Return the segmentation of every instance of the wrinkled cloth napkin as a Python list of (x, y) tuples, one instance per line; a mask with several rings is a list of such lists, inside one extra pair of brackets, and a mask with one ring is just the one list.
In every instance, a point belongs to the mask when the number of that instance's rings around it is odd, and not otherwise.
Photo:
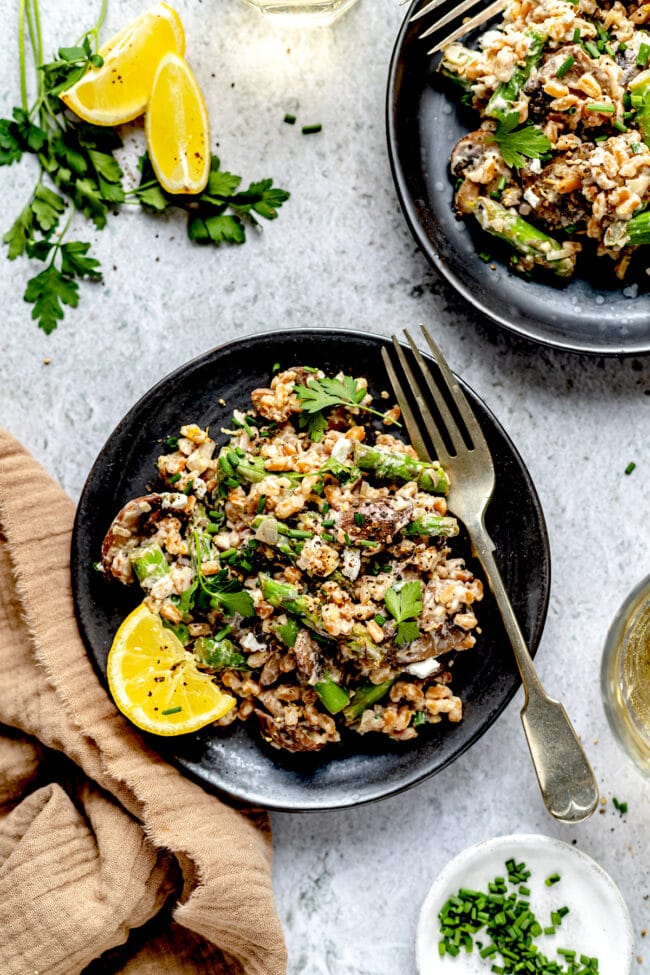
[(116, 709), (94, 673), (75, 624), (69, 570), (69, 548), (75, 506), (12, 436), (0, 431), (0, 953), (3, 975), (110, 975), (170, 975), (200, 971), (209, 975), (284, 975), (287, 957), (271, 888), (271, 834), (266, 814), (236, 811), (188, 780), (150, 749)]

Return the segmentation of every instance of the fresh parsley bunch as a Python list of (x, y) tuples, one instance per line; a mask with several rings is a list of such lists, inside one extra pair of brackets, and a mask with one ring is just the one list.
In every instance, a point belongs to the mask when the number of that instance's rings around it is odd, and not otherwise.
[[(47, 64), (43, 60), (39, 0), (20, 0), (19, 49), (21, 105), (13, 109), (11, 118), (0, 119), (0, 166), (18, 163), (27, 155), (37, 159), (39, 170), (37, 182), (29, 199), (3, 238), (10, 261), (25, 256), (45, 267), (28, 280), (23, 300), (33, 305), (32, 317), (48, 335), (64, 317), (64, 306), (76, 307), (79, 299), (79, 280), (102, 281), (100, 262), (89, 254), (90, 242), (67, 239), (74, 216), (78, 212), (100, 229), (106, 225), (109, 214), (125, 204), (139, 205), (151, 212), (162, 213), (175, 206), (188, 212), (187, 231), (191, 240), (203, 243), (244, 243), (247, 226), (259, 227), (257, 216), (270, 220), (277, 217), (279, 207), (290, 197), (287, 191), (274, 187), (270, 178), (252, 184), (245, 190), (240, 190), (241, 177), (221, 171), (219, 160), (213, 155), (209, 184), (199, 197), (174, 196), (165, 192), (157, 181), (146, 155), (141, 159), (141, 182), (135, 189), (124, 189), (122, 169), (114, 153), (123, 145), (116, 129), (91, 125), (69, 115), (58, 95), (81, 78), (89, 67), (101, 67), (103, 60), (97, 52), (99, 32), (107, 9), (103, 0), (98, 21), (73, 47), (59, 47), (57, 59)], [(30, 107), (27, 90), (27, 33), (36, 70), (36, 98)]]

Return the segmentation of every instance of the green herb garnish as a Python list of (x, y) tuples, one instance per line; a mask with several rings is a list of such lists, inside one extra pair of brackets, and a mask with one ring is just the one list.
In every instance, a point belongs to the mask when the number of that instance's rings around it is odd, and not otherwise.
[(518, 117), (516, 113), (512, 113), (497, 124), (497, 129), (489, 139), (498, 144), (505, 163), (509, 167), (518, 169), (526, 165), (526, 159), (538, 159), (551, 149), (551, 144), (549, 140), (540, 129), (533, 125), (529, 124), (517, 129)]
[(575, 63), (575, 58), (571, 55), (561, 64), (556, 73), (556, 78), (563, 78), (573, 66)]
[[(551, 960), (539, 950), (535, 940), (543, 935), (550, 937), (556, 933), (554, 925), (542, 926), (533, 912), (527, 899), (522, 899), (516, 891), (509, 892), (504, 877), (496, 877), (483, 892), (462, 887), (446, 901), (438, 915), (441, 939), (438, 943), (439, 957), (453, 957), (476, 950), (480, 958), (488, 962), (490, 972), (506, 975), (517, 972), (544, 975), (598, 975), (599, 965), (596, 958), (580, 954), (578, 965), (577, 951), (562, 947), (556, 949), (561, 962)], [(530, 875), (523, 864), (516, 865), (512, 859), (508, 864), (508, 879), (512, 885), (514, 876)], [(555, 925), (559, 924), (569, 908), (563, 907), (552, 913)]]
[(395, 640), (400, 645), (411, 642), (420, 636), (420, 630), (414, 618), (419, 617), (423, 608), (422, 596), (423, 596), (422, 584), (418, 579), (404, 583), (400, 588), (391, 587), (387, 590), (384, 599), (387, 610), (396, 621), (398, 625)]
[(325, 411), (340, 406), (362, 410), (384, 419), (385, 414), (361, 403), (367, 395), (367, 389), (353, 378), (345, 375), (341, 379), (324, 377), (323, 379), (309, 378), (305, 385), (297, 385), (294, 390), (300, 403), (301, 409), (307, 416), (306, 424), (312, 440), (320, 440), (328, 427)]

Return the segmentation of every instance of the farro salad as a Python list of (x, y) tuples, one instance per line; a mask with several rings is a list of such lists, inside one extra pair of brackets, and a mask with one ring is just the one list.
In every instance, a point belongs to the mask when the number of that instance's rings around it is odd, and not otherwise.
[(234, 411), (230, 428), (220, 432), (227, 441), (220, 449), (212, 432), (189, 422), (168, 440), (157, 464), (161, 490), (130, 501), (115, 518), (103, 542), (101, 568), (112, 580), (141, 586), (145, 603), (173, 630), (201, 667), (236, 698), (236, 704), (217, 725), (256, 718), (263, 738), (274, 747), (294, 752), (315, 752), (339, 740), (346, 731), (379, 733), (399, 741), (415, 738), (424, 726), (442, 721), (460, 722), (463, 704), (450, 687), (454, 655), (474, 647), (477, 622), (473, 605), (483, 597), (483, 587), (452, 548), (459, 524), (447, 513), (448, 476), (437, 462), (421, 462), (412, 447), (400, 439), (399, 409), (375, 410), (364, 378), (332, 377), (315, 368), (297, 367), (277, 373), (268, 387), (253, 390), (248, 412)]
[(459, 215), (474, 217), (485, 231), (508, 242), (513, 248), (512, 265), (524, 272), (539, 267), (565, 278), (574, 274), (578, 260), (585, 264), (596, 255), (611, 258), (619, 280), (626, 277), (635, 248), (650, 243), (650, 55), (650, 4), (586, 0), (509, 0), (500, 23), (483, 34), (476, 50), (455, 42), (445, 48), (439, 70), (461, 90), (463, 102), (480, 112), (481, 126), (458, 141), (451, 154), (451, 172), (455, 182), (454, 202)]

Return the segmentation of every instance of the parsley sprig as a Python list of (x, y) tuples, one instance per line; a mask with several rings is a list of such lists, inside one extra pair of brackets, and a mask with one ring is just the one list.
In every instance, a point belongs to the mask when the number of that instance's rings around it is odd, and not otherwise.
[(271, 178), (251, 183), (246, 190), (240, 190), (241, 177), (220, 169), (220, 160), (216, 155), (212, 155), (209, 179), (205, 190), (199, 195), (190, 196), (169, 194), (162, 187), (156, 178), (146, 152), (141, 158), (139, 164), (141, 179), (133, 194), (143, 207), (151, 212), (162, 213), (171, 208), (182, 209), (188, 213), (187, 232), (190, 239), (202, 244), (210, 243), (218, 245), (224, 242), (240, 244), (246, 240), (246, 225), (259, 229), (258, 215), (270, 221), (278, 216), (278, 209), (290, 196), (286, 190), (274, 187)]
[[(383, 419), (385, 414), (362, 403), (367, 394), (367, 389), (351, 376), (343, 376), (339, 378), (326, 377), (319, 379), (313, 377), (306, 381), (306, 385), (297, 385), (294, 390), (300, 403), (302, 413), (307, 415), (305, 425), (313, 441), (320, 441), (328, 426), (325, 414), (327, 410), (340, 406), (345, 406), (367, 412)], [(399, 421), (393, 421), (399, 427)]]
[(539, 128), (531, 124), (518, 128), (518, 114), (513, 112), (506, 116), (503, 120), (498, 122), (496, 130), (489, 140), (497, 143), (507, 166), (518, 169), (522, 168), (526, 163), (526, 159), (535, 159), (540, 158), (551, 149), (551, 144), (549, 140)]
[[(210, 541), (196, 530), (193, 534), (194, 563), (196, 572), (196, 578), (191, 596), (200, 593), (206, 608), (217, 610), (228, 616), (238, 613), (243, 617), (252, 617), (255, 611), (252, 598), (249, 592), (242, 587), (241, 583), (231, 577), (227, 569), (222, 569), (213, 576), (205, 576), (202, 570), (203, 557), (210, 558), (211, 554)], [(193, 598), (187, 607), (193, 605)]]
[[(107, 0), (102, 0), (98, 21), (74, 46), (59, 48), (55, 59), (45, 64), (43, 55), (39, 0), (21, 0), (19, 7), (19, 52), (21, 104), (13, 109), (11, 118), (0, 119), (0, 165), (18, 164), (25, 155), (37, 159), (39, 174), (30, 198), (2, 239), (8, 246), (7, 256), (11, 261), (23, 256), (46, 265), (28, 280), (23, 299), (32, 305), (32, 317), (48, 335), (64, 317), (64, 306), (75, 308), (79, 300), (79, 280), (102, 281), (100, 263), (89, 254), (89, 242), (67, 239), (76, 213), (82, 215), (99, 230), (105, 227), (110, 214), (126, 204), (140, 205), (151, 212), (163, 213), (173, 206), (188, 211), (187, 233), (191, 240), (203, 243), (244, 243), (247, 225), (259, 229), (258, 216), (271, 221), (290, 194), (273, 186), (271, 179), (252, 183), (245, 191), (240, 189), (241, 178), (220, 170), (220, 161), (213, 156), (208, 188), (199, 197), (173, 196), (164, 192), (155, 177), (146, 156), (142, 159), (140, 185), (128, 191), (123, 184), (124, 174), (115, 154), (123, 144), (114, 128), (86, 124), (69, 113), (58, 96), (81, 78), (89, 68), (101, 67), (103, 61), (97, 50)], [(35, 101), (29, 105), (27, 75), (28, 46), (36, 69)]]
[(398, 587), (390, 587), (387, 591), (384, 598), (386, 608), (398, 624), (395, 639), (399, 645), (412, 642), (420, 636), (420, 629), (415, 619), (419, 617), (423, 608), (423, 600), (422, 583), (416, 579), (405, 583)]

